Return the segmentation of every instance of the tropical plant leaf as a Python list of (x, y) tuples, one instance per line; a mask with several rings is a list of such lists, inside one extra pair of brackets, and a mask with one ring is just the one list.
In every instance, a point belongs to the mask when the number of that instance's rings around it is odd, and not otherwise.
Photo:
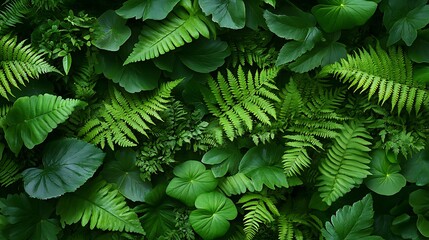
[(417, 226), (418, 229), (421, 234), (426, 237), (429, 237), (429, 220), (427, 216), (428, 216), (429, 210), (429, 191), (422, 189), (420, 189), (413, 192), (409, 195), (409, 204), (412, 206), (414, 213), (418, 215)]
[(44, 155), (42, 159), (43, 164), (43, 168), (29, 168), (23, 171), (24, 189), (32, 198), (46, 199), (58, 197), (65, 193), (74, 191), (85, 183), (88, 179), (92, 177), (95, 172), (102, 163), (105, 155), (101, 150), (90, 144), (80, 140), (68, 138), (55, 141), (46, 145)]
[(25, 240), (29, 239), (40, 240), (58, 240), (57, 234), (61, 231), (58, 220), (51, 216), (53, 215), (55, 209), (55, 205), (48, 201), (43, 201), (30, 198), (24, 194), (11, 194), (5, 199), (0, 199), (0, 213), (4, 215), (8, 222), (7, 228), (4, 230), (7, 237), (7, 239)]
[(124, 2), (121, 8), (115, 11), (118, 15), (126, 19), (132, 18), (139, 19), (148, 20), (146, 19), (160, 20), (164, 19), (173, 9), (180, 0), (148, 0), (144, 1), (138, 0), (129, 0)]
[(13, 0), (11, 1), (6, 1), (2, 3), (2, 8), (3, 8), (0, 12), (0, 35), (4, 35), (8, 33), (10, 30), (12, 28), (18, 24), (23, 22), (24, 19), (31, 13), (31, 9), (30, 0)]
[(403, 163), (403, 173), (408, 182), (414, 183), (418, 186), (424, 186), (428, 184), (429, 184), (429, 152), (426, 148), (425, 150), (423, 150), (413, 154), (412, 157)]
[(166, 191), (167, 195), (178, 199), (183, 202), (188, 206), (193, 206), (197, 197), (201, 194), (207, 192), (213, 191), (217, 185), (217, 181), (210, 170), (206, 170), (205, 166), (201, 162), (190, 160), (175, 167), (173, 172), (176, 177), (171, 180), (167, 187)]
[(262, 145), (249, 149), (243, 157), (240, 163), (239, 168), (239, 172), (245, 174), (252, 179), (256, 190), (260, 191), (264, 185), (271, 189), (275, 189), (275, 187), (288, 187), (287, 177), (283, 169), (282, 161), (282, 156), (284, 152), (283, 147), (276, 145), (272, 144), (270, 145)]
[(131, 30), (126, 24), (126, 20), (117, 15), (113, 10), (108, 10), (100, 16), (97, 20), (97, 24), (95, 27), (95, 39), (92, 43), (98, 48), (105, 50), (112, 51), (118, 51), (121, 45), (125, 43), (131, 35)]
[(236, 218), (237, 214), (237, 210), (232, 200), (226, 197), (222, 193), (216, 192), (211, 192), (207, 193), (203, 193), (198, 196), (195, 202), (195, 206), (197, 209), (192, 211), (189, 217), (189, 220), (193, 228), (199, 235), (205, 239), (212, 239), (216, 238), (221, 237), (229, 230), (230, 224), (228, 220), (232, 220)]
[(137, 201), (144, 202), (146, 196), (151, 189), (151, 184), (143, 181), (140, 177), (141, 171), (135, 166), (136, 158), (136, 152), (128, 149), (123, 149), (115, 152), (115, 157), (111, 160), (104, 164), (103, 170), (101, 173), (103, 177), (107, 182), (116, 184), (118, 191), (128, 199), (135, 202)]
[(212, 165), (211, 171), (216, 178), (222, 177), (228, 172), (232, 174), (236, 173), (238, 170), (238, 166), (241, 159), (242, 155), (238, 148), (231, 146), (221, 147), (213, 148), (203, 155), (201, 162), (205, 164)]
[(250, 192), (254, 192), (255, 190), (255, 186), (254, 182), (250, 179), (243, 173), (237, 173), (237, 174), (221, 179), (220, 183), (219, 184), (219, 188), (228, 196), (242, 194), (249, 191)]
[(139, 233), (143, 234), (144, 232), (138, 219), (137, 214), (128, 207), (124, 197), (110, 184), (100, 180), (96, 180), (86, 184), (75, 192), (66, 194), (59, 199), (56, 209), (56, 213), (61, 217), (60, 221), (63, 227), (66, 224), (72, 224), (80, 222), (83, 227), (89, 224), (90, 229), (99, 228), (97, 229), (112, 231), (122, 231)]
[(44, 141), (50, 132), (62, 122), (66, 121), (75, 108), (86, 105), (87, 104), (79, 100), (71, 99), (62, 99), (61, 97), (48, 94), (28, 97), (22, 97), (16, 100), (6, 116), (3, 128), (5, 133), (5, 138), (11, 150), (17, 154), (21, 149), (23, 145), (30, 149)]
[(365, 183), (367, 187), (378, 194), (383, 195), (390, 196), (395, 194), (399, 192), (406, 184), (406, 180), (404, 176), (400, 172), (401, 168), (400, 168), (399, 164), (393, 164), (388, 161), (386, 154), (384, 150), (379, 149), (374, 152), (371, 161), (370, 168), (371, 175), (366, 179)]
[(312, 8), (312, 12), (323, 29), (327, 32), (333, 32), (344, 29), (348, 29), (352, 28), (356, 26), (363, 25), (375, 12), (377, 8), (377, 4), (373, 1), (369, 0), (325, 0), (325, 4), (321, 4), (317, 5)]
[(206, 15), (212, 15), (212, 20), (217, 23), (222, 27), (234, 29), (240, 29), (244, 27), (246, 22), (246, 8), (245, 4), (243, 0), (199, 0), (199, 4), (201, 8)]
[(425, 30), (420, 32), (417, 38), (413, 43), (411, 47), (408, 50), (408, 55), (410, 59), (414, 62), (419, 63), (429, 63), (429, 56), (425, 55), (424, 53), (429, 51), (429, 30)]

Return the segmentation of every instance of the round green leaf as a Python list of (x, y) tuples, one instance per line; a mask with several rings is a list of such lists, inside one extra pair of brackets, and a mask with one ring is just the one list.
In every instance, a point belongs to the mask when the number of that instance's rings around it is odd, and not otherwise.
[(199, 4), (201, 8), (206, 15), (212, 15), (212, 20), (220, 25), (221, 27), (235, 29), (240, 29), (245, 26), (246, 18), (246, 12), (245, 5), (243, 0), (199, 0)]
[(344, 29), (348, 29), (352, 28), (356, 26), (362, 25), (375, 13), (377, 6), (375, 2), (367, 0), (327, 0), (325, 4), (321, 4), (317, 5), (312, 8), (312, 12), (316, 18), (321, 27), (327, 32), (333, 32)]
[(102, 163), (105, 154), (99, 149), (93, 145), (77, 139), (64, 139), (52, 142), (46, 145), (45, 149), (45, 153), (42, 160), (43, 164), (43, 168), (30, 168), (23, 171), (24, 189), (31, 197), (42, 199), (47, 199), (57, 197), (69, 192), (73, 192), (91, 178), (97, 169)]
[(275, 186), (280, 187), (288, 187), (287, 177), (284, 172), (282, 163), (281, 159), (284, 152), (284, 148), (280, 146), (274, 145), (262, 145), (249, 149), (242, 159), (239, 166), (239, 172), (243, 173), (252, 179), (255, 185), (255, 189), (259, 191), (262, 189), (262, 185), (265, 185), (271, 189), (275, 189)]
[(136, 153), (131, 150), (124, 149), (116, 152), (114, 159), (106, 163), (102, 172), (104, 179), (111, 183), (115, 183), (120, 193), (132, 201), (137, 201), (144, 202), (146, 194), (152, 189), (151, 184), (143, 181), (140, 177), (141, 171), (135, 166), (136, 157)]
[(205, 166), (200, 162), (191, 160), (183, 163), (175, 167), (173, 172), (176, 177), (171, 180), (167, 187), (166, 191), (167, 195), (180, 200), (189, 206), (193, 206), (196, 199), (200, 194), (214, 190), (217, 186), (217, 181), (210, 170), (206, 170)]
[(109, 10), (102, 14), (98, 19), (98, 23), (95, 28), (95, 39), (92, 43), (98, 48), (110, 51), (118, 51), (121, 45), (125, 43), (131, 35), (131, 30), (126, 24), (126, 20), (116, 14), (113, 10)]
[(191, 225), (198, 234), (205, 239), (212, 239), (216, 238), (221, 237), (228, 231), (230, 224), (228, 220), (232, 220), (236, 218), (237, 214), (237, 210), (234, 204), (231, 200), (221, 193), (217, 192), (210, 192), (208, 193), (204, 193), (198, 196), (195, 202), (195, 206), (197, 209), (191, 212), (189, 219)]
[(148, 20), (146, 19), (160, 20), (164, 19), (168, 14), (168, 13), (172, 11), (174, 7), (180, 0), (143, 0), (145, 1), (139, 0), (129, 0), (122, 4), (124, 5), (119, 9), (115, 12), (120, 16), (127, 19), (135, 17), (135, 19), (139, 19)]
[(226, 57), (230, 56), (230, 51), (227, 43), (219, 40), (213, 40), (201, 39), (185, 46), (182, 49), (179, 53), (179, 57), (183, 64), (188, 67), (192, 70), (201, 73), (208, 73), (214, 71), (219, 67), (223, 65)]
[(425, 149), (412, 155), (412, 157), (403, 163), (403, 173), (406, 178), (408, 182), (414, 183), (418, 186), (424, 186), (428, 184), (429, 184), (429, 151)]
[(365, 182), (367, 187), (373, 191), (381, 195), (391, 196), (399, 192), (406, 184), (406, 180), (404, 176), (399, 173), (401, 169), (399, 164), (393, 164), (389, 161), (387, 156), (384, 150), (376, 150), (373, 155), (373, 158), (370, 165), (371, 168), (370, 171), (373, 174), (368, 177)]

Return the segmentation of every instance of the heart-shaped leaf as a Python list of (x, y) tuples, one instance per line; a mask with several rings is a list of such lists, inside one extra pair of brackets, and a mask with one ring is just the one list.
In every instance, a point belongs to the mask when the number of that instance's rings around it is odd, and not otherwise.
[(77, 139), (64, 139), (52, 142), (46, 145), (46, 150), (42, 160), (43, 164), (43, 168), (30, 168), (23, 171), (24, 187), (25, 191), (32, 197), (42, 199), (47, 199), (60, 196), (68, 192), (72, 192), (85, 183), (90, 178), (91, 178), (97, 169), (102, 163), (105, 154), (99, 149), (93, 145)]
[(206, 164), (215, 165), (211, 169), (215, 177), (223, 177), (229, 171), (232, 175), (238, 171), (238, 166), (240, 159), (241, 161), (242, 155), (237, 147), (233, 147), (235, 146), (230, 147), (222, 147), (214, 148), (208, 151), (202, 158), (202, 162)]
[(373, 155), (373, 157), (370, 166), (371, 167), (370, 171), (372, 175), (368, 176), (365, 182), (366, 186), (373, 191), (381, 195), (391, 196), (399, 192), (406, 184), (406, 180), (404, 176), (399, 173), (401, 169), (399, 164), (393, 164), (389, 161), (387, 156), (384, 150), (376, 150)]
[(160, 20), (164, 19), (173, 9), (174, 7), (180, 0), (129, 0), (122, 4), (124, 5), (119, 9), (115, 12), (120, 16), (127, 19), (135, 17), (135, 19), (139, 19), (148, 20), (146, 19)]
[(104, 13), (98, 18), (98, 23), (95, 28), (95, 39), (92, 43), (98, 48), (110, 51), (118, 51), (121, 45), (125, 43), (131, 35), (131, 30), (126, 24), (126, 20), (119, 16), (112, 10), (109, 10)]
[(211, 191), (215, 189), (217, 185), (217, 181), (210, 170), (206, 170), (205, 166), (200, 162), (191, 160), (183, 163), (175, 167), (173, 172), (176, 177), (171, 180), (167, 187), (166, 191), (167, 195), (175, 198), (180, 200), (189, 206), (193, 206), (196, 199), (200, 194)]
[(221, 237), (229, 230), (230, 224), (228, 220), (232, 220), (236, 218), (237, 214), (237, 210), (234, 204), (231, 200), (221, 193), (217, 192), (211, 192), (200, 194), (197, 198), (194, 205), (197, 209), (191, 212), (189, 219), (191, 225), (198, 234), (204, 239), (212, 239), (216, 238)]
[(245, 26), (246, 18), (246, 12), (245, 5), (243, 0), (199, 0), (199, 4), (201, 8), (206, 15), (212, 15), (212, 20), (220, 25), (221, 27), (235, 29), (240, 29)]
[(282, 160), (282, 156), (284, 152), (284, 148), (280, 146), (274, 145), (259, 145), (261, 146), (254, 147), (248, 150), (241, 160), (239, 167), (239, 172), (243, 173), (252, 179), (254, 183), (256, 191), (260, 191), (262, 188), (264, 184), (271, 189), (275, 189), (275, 187), (288, 187), (287, 177), (283, 169)]
[(316, 18), (321, 27), (327, 32), (333, 32), (344, 29), (349, 29), (358, 26), (362, 25), (376, 12), (377, 5), (374, 1), (366, 0), (325, 0), (326, 3), (317, 5), (312, 8), (312, 12)]
[(140, 170), (136, 167), (135, 163), (136, 159), (136, 153), (133, 151), (124, 149), (116, 152), (114, 159), (104, 164), (104, 168), (102, 172), (104, 179), (111, 183), (115, 183), (120, 193), (132, 201), (137, 201), (144, 202), (146, 194), (151, 190), (151, 184), (143, 181), (140, 177)]

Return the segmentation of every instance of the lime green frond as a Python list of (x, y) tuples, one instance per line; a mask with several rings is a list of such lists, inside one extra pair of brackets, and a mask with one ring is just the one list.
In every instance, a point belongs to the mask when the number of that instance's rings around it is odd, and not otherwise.
[(98, 79), (97, 75), (95, 72), (94, 65), (86, 60), (85, 64), (80, 65), (77, 70), (73, 73), (71, 74), (72, 78), (72, 89), (75, 95), (75, 98), (83, 100), (88, 100), (95, 95), (95, 91), (94, 88)]
[(170, 13), (167, 18), (161, 21), (147, 21), (142, 31), (138, 42), (136, 43), (132, 52), (126, 60), (125, 64), (139, 61), (143, 61), (157, 57), (193, 41), (193, 39), (197, 39), (201, 36), (208, 38), (210, 37), (210, 30), (214, 27), (207, 24), (213, 24), (206, 20), (204, 15), (201, 11), (187, 12), (186, 10), (179, 8)]
[(241, 173), (237, 173), (237, 174), (223, 178), (219, 184), (219, 188), (228, 196), (242, 194), (248, 192), (254, 192), (255, 190), (255, 186), (252, 180), (248, 178), (245, 174)]
[(241, 136), (249, 130), (252, 130), (254, 122), (258, 121), (271, 126), (270, 117), (275, 119), (277, 114), (273, 103), (281, 101), (273, 91), (278, 90), (274, 84), (273, 80), (277, 73), (277, 69), (264, 69), (253, 73), (250, 71), (245, 73), (240, 65), (236, 76), (228, 69), (226, 78), (219, 72), (216, 80), (210, 78), (208, 82), (211, 92), (204, 92), (204, 100), (209, 110), (214, 116), (218, 118), (219, 122), (228, 138), (232, 140), (237, 136)]
[(12, 94), (11, 89), (12, 87), (19, 88), (19, 85), (23, 85), (31, 79), (37, 79), (40, 74), (51, 72), (59, 72), (55, 68), (50, 65), (42, 58), (42, 54), (38, 53), (28, 45), (24, 45), (24, 41), (18, 43), (17, 38), (7, 35), (0, 38), (0, 95), (7, 99), (8, 95)]
[[(279, 240), (287, 240), (310, 239), (316, 239), (321, 238), (320, 232), (323, 226), (322, 221), (316, 216), (311, 214), (281, 213), (278, 219), (278, 226)], [(308, 238), (304, 238), (304, 234), (306, 234)]]
[(368, 153), (371, 149), (368, 147), (372, 144), (369, 140), (373, 139), (361, 123), (352, 122), (349, 124), (345, 124), (342, 132), (336, 137), (332, 146), (327, 153), (327, 158), (323, 159), (319, 167), (320, 175), (318, 179), (319, 181), (319, 189), (320, 195), (323, 201), (330, 205), (339, 198), (351, 190), (352, 188), (361, 184), (363, 179), (369, 175), (369, 165), (371, 158)]
[(5, 9), (1, 11), (0, 12), (0, 35), (3, 35), (8, 33), (11, 29), (17, 25), (17, 24), (22, 23), (22, 21), (31, 11), (30, 1), (28, 0), (12, 0), (7, 3), (3, 3), (2, 5), (6, 4), (7, 5), (1, 7)]
[(260, 224), (264, 224), (274, 222), (274, 218), (279, 216), (280, 214), (275, 204), (275, 199), (256, 193), (250, 193), (252, 194), (247, 194), (240, 198), (238, 202), (239, 204), (243, 204), (242, 208), (246, 211), (246, 213), (243, 219), (244, 223), (244, 230), (247, 240), (251, 240), (255, 236), (259, 229)]
[(167, 108), (172, 90), (182, 81), (180, 79), (163, 84), (151, 97), (141, 99), (138, 95), (121, 92), (113, 87), (110, 94), (110, 102), (104, 104), (96, 116), (87, 122), (80, 130), (78, 135), (82, 137), (85, 141), (97, 144), (104, 148), (106, 144), (112, 149), (114, 149), (114, 145), (118, 145), (122, 147), (129, 147), (136, 146), (138, 142), (137, 137), (133, 131), (135, 131), (146, 136), (150, 126), (155, 124), (154, 119), (162, 120), (159, 113)]
[(341, 81), (347, 84), (356, 91), (365, 92), (368, 96), (368, 100), (377, 93), (378, 97), (378, 102), (382, 105), (390, 98), (391, 106), (391, 112), (396, 108), (399, 115), (404, 108), (410, 113), (413, 109), (418, 112), (428, 97), (428, 93), (423, 86), (419, 85), (413, 79), (412, 62), (403, 52), (401, 48), (390, 48), (387, 52), (377, 45), (375, 49), (370, 46), (369, 51), (364, 49), (336, 63), (323, 67), (321, 74), (322, 76), (332, 74)]
[(19, 175), (21, 168), (20, 166), (11, 155), (4, 152), (5, 147), (4, 145), (0, 143), (0, 167), (1, 165), (0, 172), (0, 186), (5, 187), (6, 187), (15, 182), (19, 179)]
[(301, 96), (301, 94), (296, 83), (292, 78), (287, 85), (283, 89), (280, 94), (280, 98), (281, 100), (277, 105), (278, 118), (279, 120), (286, 119), (292, 119), (301, 112), (302, 109), (304, 105), (304, 102)]

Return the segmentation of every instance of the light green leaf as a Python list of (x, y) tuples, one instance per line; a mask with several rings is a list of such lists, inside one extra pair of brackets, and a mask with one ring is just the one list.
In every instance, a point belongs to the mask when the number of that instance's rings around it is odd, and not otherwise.
[(225, 58), (230, 55), (230, 51), (227, 43), (219, 40), (212, 40), (202, 39), (189, 44), (184, 46), (178, 53), (178, 55), (183, 64), (190, 68), (192, 70), (201, 73), (208, 73), (214, 71), (225, 63)]
[(199, 4), (201, 8), (206, 15), (212, 15), (212, 20), (220, 25), (220, 27), (235, 29), (240, 29), (245, 26), (246, 18), (246, 12), (245, 5), (243, 0), (199, 0)]
[(88, 184), (87, 184), (80, 188), (75, 192), (67, 194), (61, 197), (57, 204), (56, 212), (61, 218), (60, 222), (64, 226), (66, 224), (72, 224), (80, 222), (83, 227), (89, 224), (89, 228), (92, 229), (96, 228), (107, 231), (122, 231), (139, 233), (143, 234), (144, 232), (139, 221), (137, 214), (128, 207), (124, 197), (110, 184), (108, 184), (104, 181), (96, 180)]
[(68, 138), (52, 142), (46, 145), (44, 155), (42, 159), (43, 164), (43, 168), (29, 168), (23, 171), (24, 189), (32, 198), (47, 199), (57, 197), (65, 193), (74, 191), (85, 183), (88, 179), (92, 177), (95, 172), (102, 163), (105, 154), (99, 149), (93, 145), (80, 140)]
[(105, 50), (112, 51), (118, 51), (121, 45), (125, 43), (131, 35), (131, 30), (126, 24), (126, 20), (117, 15), (113, 10), (109, 10), (104, 13), (98, 18), (98, 23), (95, 28), (95, 39), (92, 43), (98, 48)]
[(62, 61), (63, 69), (65, 73), (65, 75), (68, 75), (70, 68), (71, 68), (72, 60), (71, 54), (70, 53), (68, 54), (67, 55), (63, 57)]
[(103, 178), (110, 183), (115, 183), (120, 193), (130, 200), (135, 202), (137, 201), (144, 202), (146, 194), (151, 190), (151, 184), (143, 181), (140, 177), (141, 171), (135, 166), (136, 158), (136, 154), (134, 151), (127, 149), (123, 149), (115, 152), (115, 158), (105, 164), (102, 173)]
[(224, 176), (229, 171), (232, 175), (238, 171), (238, 164), (242, 157), (242, 155), (237, 147), (233, 146), (221, 147), (213, 148), (203, 155), (202, 162), (205, 164), (214, 165), (211, 170), (216, 178)]
[(171, 180), (167, 187), (166, 191), (167, 195), (178, 199), (183, 202), (188, 206), (193, 206), (196, 199), (200, 194), (211, 191), (215, 189), (217, 185), (217, 181), (210, 170), (206, 170), (205, 166), (201, 162), (190, 160), (179, 165), (174, 168), (173, 172), (176, 177)]
[(5, 134), (5, 138), (11, 150), (17, 154), (21, 149), (23, 145), (30, 149), (44, 141), (52, 130), (57, 127), (57, 125), (67, 120), (69, 116), (76, 107), (85, 105), (87, 104), (79, 100), (71, 99), (62, 99), (61, 97), (48, 94), (28, 97), (22, 97), (16, 100), (6, 116), (5, 125), (3, 126)]
[(429, 152), (427, 149), (423, 150), (413, 154), (412, 157), (403, 163), (403, 173), (408, 182), (414, 183), (418, 186), (424, 186), (428, 184), (429, 184)]
[(317, 5), (312, 8), (312, 12), (316, 18), (321, 27), (327, 32), (333, 32), (344, 29), (350, 29), (356, 26), (363, 25), (375, 12), (377, 8), (377, 4), (373, 1), (365, 0), (325, 0), (325, 4), (321, 4)]
[(409, 203), (413, 208), (414, 213), (418, 214), (417, 227), (418, 229), (423, 236), (428, 237), (429, 237), (429, 221), (426, 216), (429, 216), (429, 191), (421, 189), (420, 189), (411, 193), (409, 197)]
[(395, 194), (399, 192), (406, 184), (406, 180), (404, 176), (400, 172), (401, 168), (400, 168), (399, 164), (393, 164), (388, 161), (386, 154), (384, 150), (376, 150), (373, 154), (371, 163), (370, 164), (370, 171), (372, 175), (368, 176), (365, 182), (366, 186), (373, 191), (381, 195), (390, 196)]
[(197, 209), (191, 212), (189, 219), (191, 225), (198, 234), (204, 239), (212, 239), (216, 238), (221, 237), (228, 231), (230, 224), (228, 220), (232, 220), (236, 218), (237, 214), (237, 210), (232, 200), (228, 198), (221, 193), (217, 192), (211, 192), (200, 194), (197, 198), (194, 205)]
[(347, 205), (338, 210), (335, 215), (331, 217), (331, 222), (326, 222), (325, 227), (322, 231), (322, 235), (327, 239), (331, 240), (362, 239), (383, 239), (379, 237), (370, 236), (373, 230), (373, 225), (372, 227), (374, 221), (373, 216), (374, 215), (373, 208), (373, 203), (371, 195), (367, 194), (362, 200), (356, 202), (351, 206)]
[(148, 20), (146, 19), (160, 20), (164, 19), (173, 9), (180, 0), (129, 0), (124, 2), (121, 8), (115, 11), (118, 15), (126, 19), (132, 18), (139, 19)]
[(56, 206), (52, 202), (33, 199), (24, 194), (17, 194), (13, 195), (9, 195), (6, 199), (0, 199), (0, 213), (4, 215), (8, 221), (7, 227), (5, 230), (5, 234), (8, 238), (6, 239), (21, 240), (25, 240), (29, 239), (36, 240), (58, 240), (57, 236), (61, 229), (58, 222), (55, 218), (51, 218), (51, 216), (54, 212)]
[(280, 146), (272, 144), (273, 145), (262, 145), (249, 149), (243, 157), (240, 163), (239, 168), (239, 172), (243, 173), (253, 180), (256, 190), (259, 191), (262, 189), (263, 185), (265, 185), (271, 189), (275, 189), (275, 187), (289, 187), (286, 175), (284, 172), (282, 162), (282, 156), (284, 152), (284, 148)]

